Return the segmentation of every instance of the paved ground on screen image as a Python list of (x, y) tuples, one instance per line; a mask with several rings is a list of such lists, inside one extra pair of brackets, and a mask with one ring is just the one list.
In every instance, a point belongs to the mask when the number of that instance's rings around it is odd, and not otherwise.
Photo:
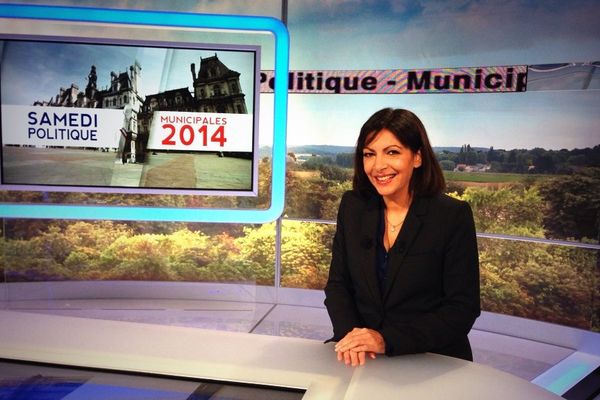
[(167, 153), (149, 154), (148, 160), (144, 168), (142, 180), (142, 187), (171, 187), (219, 189), (250, 190), (252, 186), (252, 160), (224, 157), (218, 157), (215, 153), (195, 154)]
[(53, 148), (3, 147), (3, 183), (8, 184), (98, 186), (131, 187), (188, 188), (242, 190), (250, 190), (252, 186), (252, 160), (225, 157), (219, 157), (213, 153), (188, 154), (176, 153), (149, 153), (145, 164), (129, 163), (123, 164), (115, 151), (102, 152), (98, 150)]

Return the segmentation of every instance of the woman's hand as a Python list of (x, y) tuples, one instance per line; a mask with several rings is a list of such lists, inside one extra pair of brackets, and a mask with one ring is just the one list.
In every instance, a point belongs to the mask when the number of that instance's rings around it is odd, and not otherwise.
[(362, 352), (348, 351), (344, 352), (338, 351), (337, 356), (338, 361), (343, 361), (347, 365), (357, 366), (360, 365), (364, 365), (366, 360), (367, 355), (373, 359), (377, 358), (375, 353), (368, 353), (361, 351)]
[(377, 331), (366, 328), (355, 328), (334, 346), (337, 353), (337, 359), (353, 366), (364, 365), (367, 354), (370, 358), (374, 359), (378, 353), (381, 354), (385, 352), (385, 342), (381, 334)]

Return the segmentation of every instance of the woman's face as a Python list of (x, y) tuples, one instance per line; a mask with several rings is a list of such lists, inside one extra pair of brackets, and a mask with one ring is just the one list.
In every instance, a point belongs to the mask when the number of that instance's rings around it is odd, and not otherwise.
[(419, 150), (416, 154), (409, 148), (404, 146), (396, 137), (393, 133), (385, 128), (374, 134), (376, 136), (363, 148), (363, 158), (364, 170), (369, 180), (381, 196), (399, 200), (404, 196), (408, 195), (408, 190), (411, 177), (412, 177), (413, 169), (421, 166), (421, 156)]

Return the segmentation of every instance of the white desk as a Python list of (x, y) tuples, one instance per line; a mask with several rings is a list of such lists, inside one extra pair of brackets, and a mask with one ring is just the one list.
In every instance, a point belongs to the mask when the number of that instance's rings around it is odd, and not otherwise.
[(422, 354), (390, 358), (379, 357), (358, 368), (347, 367), (336, 360), (332, 344), (325, 345), (313, 340), (146, 324), (55, 316), (0, 310), (0, 358), (176, 376), (306, 389), (305, 400), (322, 399), (457, 399), (520, 399), (555, 400), (561, 398), (527, 381), (483, 365), (433, 354)]

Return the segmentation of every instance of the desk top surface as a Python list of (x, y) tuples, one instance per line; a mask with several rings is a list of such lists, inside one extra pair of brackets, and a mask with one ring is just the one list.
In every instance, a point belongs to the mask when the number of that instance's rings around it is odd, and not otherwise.
[(365, 366), (353, 368), (337, 362), (332, 345), (313, 340), (170, 326), (56, 316), (0, 310), (0, 358), (56, 364), (165, 375), (179, 377), (207, 379), (306, 389), (303, 399), (336, 399), (399, 398), (480, 400), (483, 394), (486, 399), (562, 399), (557, 396), (525, 380), (484, 365), (434, 354), (420, 354), (389, 358), (381, 356), (374, 360), (368, 360)]

